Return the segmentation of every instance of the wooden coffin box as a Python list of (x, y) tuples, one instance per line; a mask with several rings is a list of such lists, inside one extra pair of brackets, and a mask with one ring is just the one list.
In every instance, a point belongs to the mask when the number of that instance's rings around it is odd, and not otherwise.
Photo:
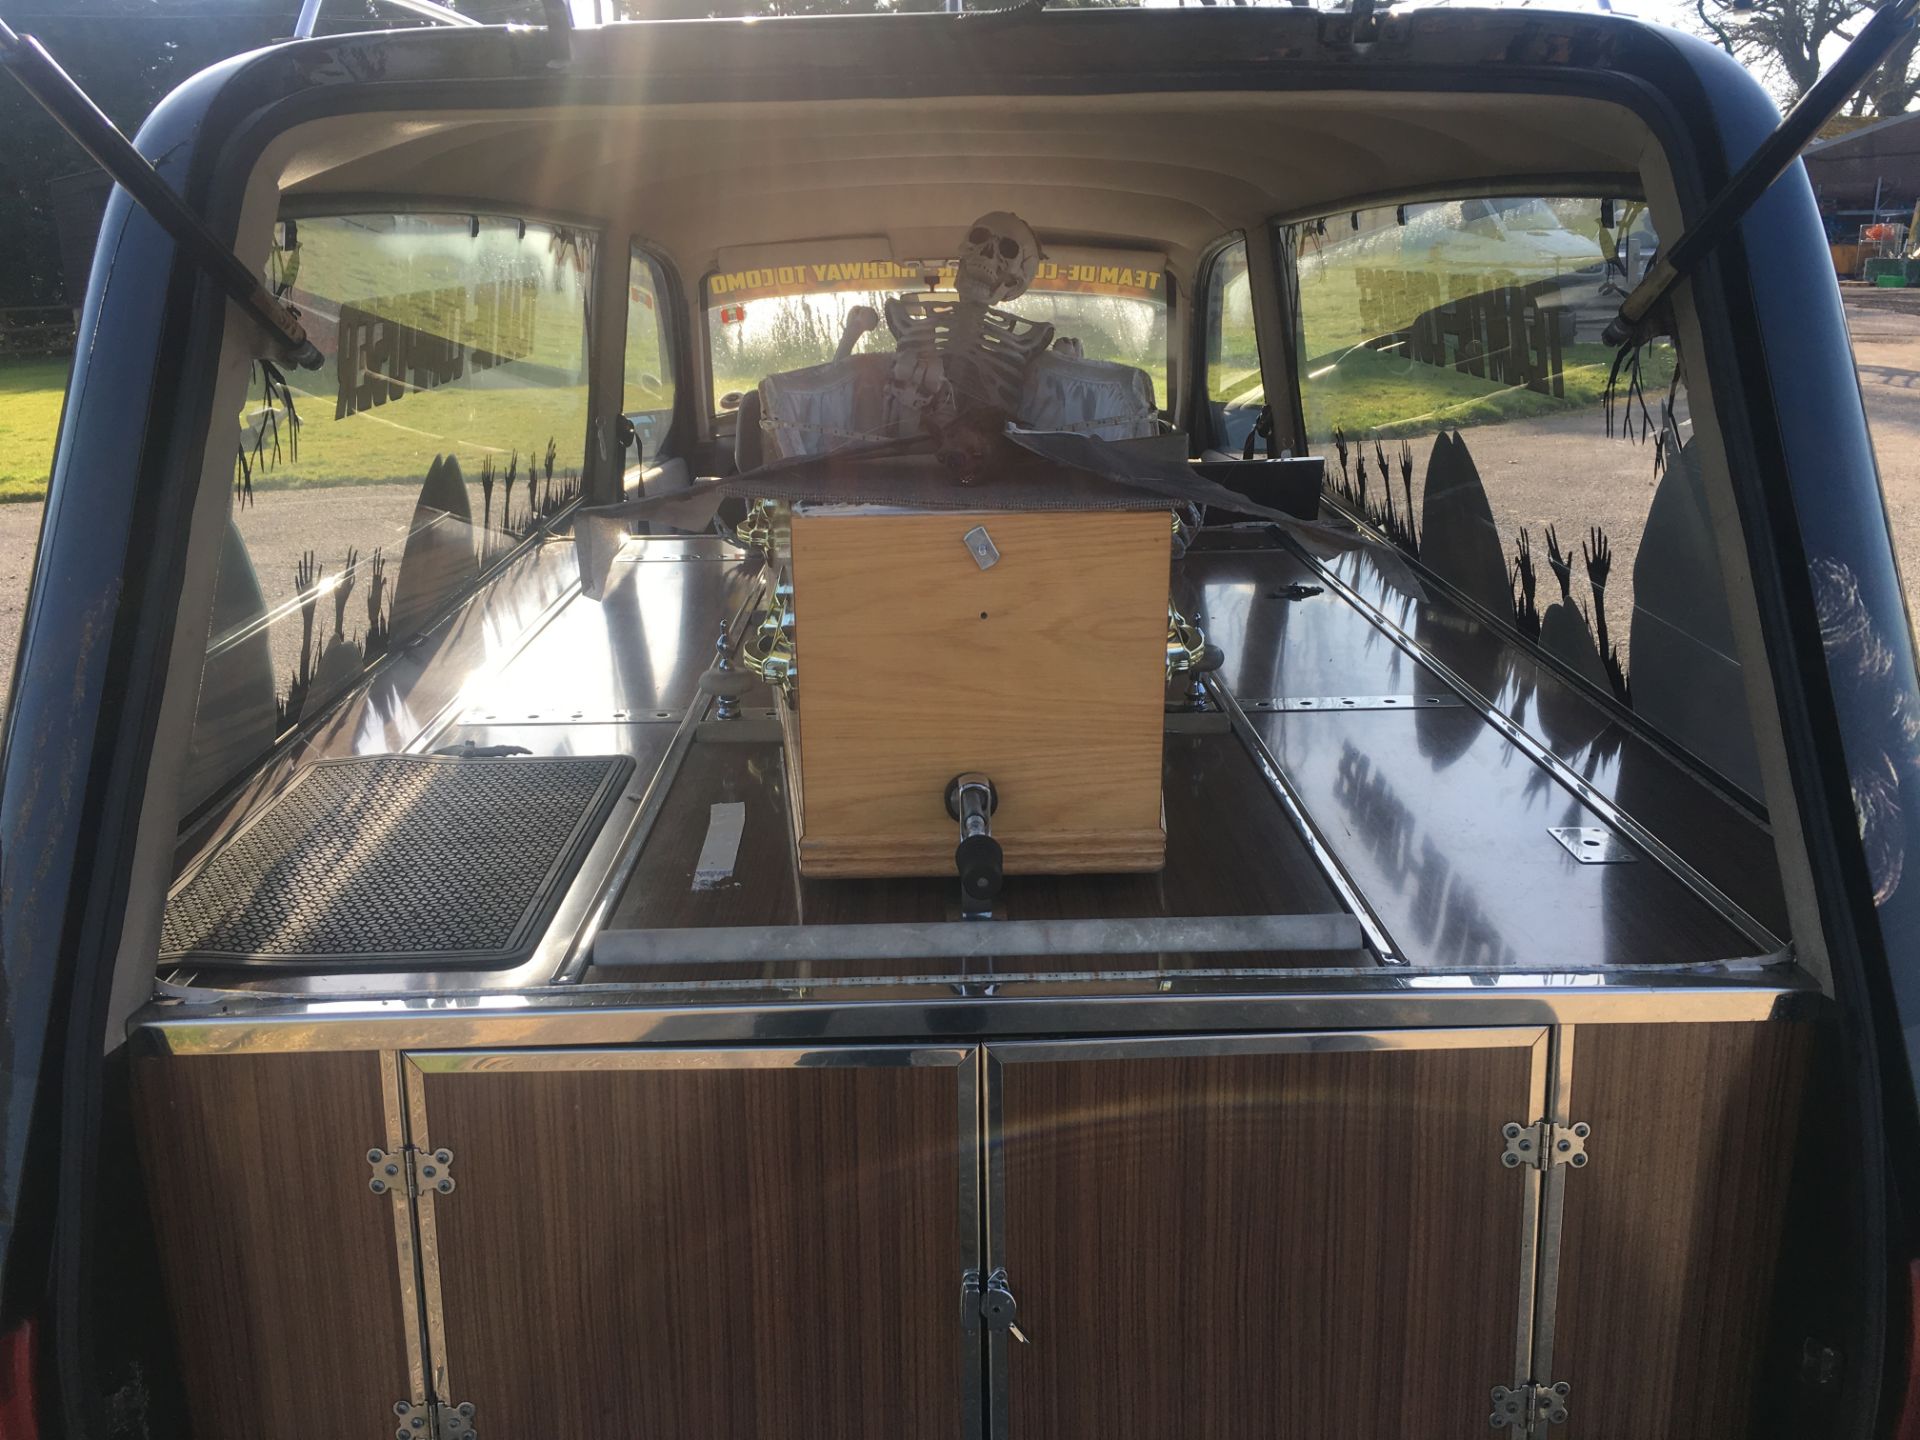
[[(1009, 873), (1157, 871), (1166, 853), (1161, 786), (1171, 527), (1167, 511), (939, 512), (799, 506), (792, 516), (790, 548), (796, 675), (794, 704), (785, 711), (787, 763), (800, 870), (809, 877), (952, 875), (958, 830), (944, 807), (946, 786), (962, 772), (985, 772), (1000, 793), (993, 825)], [(966, 537), (982, 526), (999, 558), (983, 567)]]

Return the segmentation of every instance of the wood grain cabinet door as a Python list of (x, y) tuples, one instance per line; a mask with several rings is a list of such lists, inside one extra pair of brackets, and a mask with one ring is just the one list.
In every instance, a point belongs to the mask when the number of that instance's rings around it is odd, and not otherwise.
[(375, 1440), (394, 1433), (391, 1406), (411, 1396), (413, 1344), (396, 1256), (394, 1199), (370, 1193), (366, 1154), (389, 1137), (381, 1055), (349, 1052), (257, 1055), (142, 1056), (134, 1065), (133, 1094), (142, 1159), (196, 1440), (278, 1440), (356, 1435)]
[(1428, 1440), (1488, 1434), (1490, 1387), (1513, 1384), (1521, 1361), (1539, 1172), (1502, 1166), (1501, 1125), (1536, 1114), (1546, 1085), (1546, 1032), (1523, 1029), (1021, 1044), (988, 1049), (990, 1265), (1005, 1267), (1026, 1341), (994, 1337), (994, 1431), (1017, 1440), (1261, 1440), (1342, 1434)]
[(1572, 1060), (1571, 1115), (1592, 1125), (1594, 1162), (1567, 1181), (1555, 1336), (1546, 1365), (1573, 1390), (1565, 1440), (1691, 1440), (1752, 1435), (1774, 1309), (1800, 1128), (1815, 1113), (1804, 1105), (1815, 1030), (1804, 1023), (1580, 1025)]
[(960, 1440), (967, 1397), (979, 1395), (978, 1340), (963, 1334), (957, 1305), (964, 1271), (977, 1263), (977, 1057), (971, 1048), (846, 1048), (812, 1051), (751, 1049), (409, 1054), (407, 1079), (415, 1145), (452, 1151), (455, 1190), (421, 1197), (422, 1253), (438, 1276), (426, 1286), (436, 1391), (447, 1402), (474, 1406), (473, 1428), (487, 1440), (545, 1437), (670, 1437), (674, 1440)]

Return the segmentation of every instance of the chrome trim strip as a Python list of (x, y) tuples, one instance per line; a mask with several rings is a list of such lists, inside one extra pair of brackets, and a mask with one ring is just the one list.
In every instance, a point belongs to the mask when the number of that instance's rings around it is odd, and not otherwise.
[(892, 922), (602, 931), (592, 944), (592, 961), (597, 967), (728, 964), (748, 962), (782, 965), (861, 960), (958, 959), (1099, 955), (1232, 954), (1361, 950), (1360, 924), (1349, 914), (1281, 915), (1113, 918), (1109, 919)]
[(539, 711), (505, 714), (499, 707), (491, 710), (475, 707), (466, 711), (449, 725), (448, 729), (491, 727), (509, 728), (542, 727), (574, 727), (604, 725), (650, 725), (681, 721), (685, 711), (659, 710), (648, 712), (620, 710), (585, 712)]
[[(1577, 1172), (1567, 1165), (1552, 1165), (1545, 1173), (1544, 1209), (1541, 1222), (1536, 1315), (1531, 1358), (1532, 1374), (1524, 1378), (1548, 1385), (1558, 1378), (1553, 1373), (1555, 1332), (1566, 1188)], [(1575, 1123), (1571, 1103), (1576, 1025), (1562, 1025), (1554, 1028), (1549, 1093), (1538, 1116), (1562, 1125)]]
[[(418, 1250), (422, 1282), (422, 1298), (427, 1340), (426, 1351), (431, 1399), (450, 1405), (459, 1403), (452, 1390), (445, 1326), (435, 1194), (430, 1188), (419, 1188), (414, 1200), (419, 1245)], [(413, 1055), (402, 1055), (403, 1085), (406, 1094), (409, 1142), (419, 1150), (431, 1152), (432, 1146), (424, 1086)]]
[(539, 993), (257, 1003), (231, 994), (206, 1005), (151, 1004), (138, 1013), (130, 1033), (150, 1053), (200, 1054), (583, 1045), (668, 1045), (889, 1040), (971, 1042), (987, 1036), (1428, 1028), (1595, 1023), (1674, 1023), (1819, 1018), (1830, 1006), (1816, 985), (1797, 971), (1707, 981), (1695, 976), (1491, 976), (1477, 985), (1407, 971), (1349, 976), (1337, 989), (1310, 982), (1269, 994), (957, 995), (876, 1001), (779, 1001), (761, 1004), (647, 1005), (621, 987), (567, 987)]
[(1336, 895), (1360, 923), (1367, 940), (1382, 965), (1404, 965), (1385, 926), (1329, 846), (1277, 760), (1236, 699), (1213, 672), (1203, 677), (1208, 694), (1228, 715), (1233, 730), (1267, 782), (1280, 805)]
[(965, 1066), (975, 1047), (892, 1045), (860, 1047), (713, 1047), (694, 1049), (565, 1048), (483, 1052), (426, 1050), (407, 1052), (406, 1062), (422, 1075), (580, 1072), (649, 1071), (721, 1071), (814, 1068), (946, 1068)]
[(1389, 709), (1413, 710), (1439, 708), (1460, 708), (1466, 703), (1459, 695), (1454, 694), (1404, 692), (1399, 694), (1296, 697), (1268, 697), (1240, 699), (1241, 707), (1251, 713), (1317, 712), (1331, 711), (1367, 711)]
[[(493, 1000), (516, 994), (521, 1005), (553, 996), (589, 994), (627, 1000), (636, 1005), (699, 1004), (720, 996), (740, 1004), (777, 1005), (834, 991), (907, 990), (924, 1000), (940, 1000), (950, 991), (1001, 996), (1138, 995), (1148, 986), (1162, 994), (1263, 996), (1321, 986), (1360, 993), (1465, 985), (1670, 984), (1692, 980), (1709, 984), (1781, 977), (1793, 972), (1791, 957), (1784, 954), (1695, 963), (1595, 965), (1548, 969), (1493, 965), (1397, 969), (1394, 975), (1418, 980), (1382, 982), (1379, 966), (1249, 966), (1159, 968), (1148, 966), (1063, 971), (1029, 970), (1001, 974), (931, 973), (653, 980), (601, 979), (558, 987), (536, 983), (521, 970), (481, 974), (442, 972), (402, 976), (278, 976), (257, 981), (228, 980), (226, 985), (157, 981), (154, 1000), (208, 1006), (234, 1001), (259, 1003), (368, 1003), (434, 996), (449, 1002)], [(316, 984), (316, 980), (360, 982), (356, 985)]]
[[(1380, 967), (1370, 961), (1364, 966), (1250, 966), (1092, 969), (1075, 971), (1025, 970), (826, 976), (797, 971), (791, 975), (712, 979), (683, 978), (641, 981), (630, 976), (592, 982), (596, 989), (618, 989), (632, 998), (669, 1003), (666, 997), (681, 997), (680, 1003), (696, 1004), (711, 996), (754, 997), (765, 1003), (883, 989), (954, 990), (1001, 996), (1038, 993), (1043, 988), (1098, 986), (1117, 994), (1139, 993), (1148, 986), (1159, 991), (1265, 993), (1294, 980), (1335, 981), (1370, 975)], [(1690, 964), (1574, 968), (1560, 973), (1568, 976), (1657, 975), (1723, 978), (1772, 971), (1778, 962), (1766, 959)], [(1514, 973), (1510, 968), (1481, 965), (1442, 972), (1452, 977), (1494, 979)]]
[[(983, 1155), (987, 1142), (985, 1104), (985, 1046), (976, 1046), (967, 1052), (967, 1062), (960, 1071), (958, 1093), (957, 1159), (960, 1188), (960, 1274), (955, 1281), (966, 1275), (984, 1276), (987, 1270), (984, 1227), (987, 1209)], [(958, 1337), (958, 1378), (961, 1389), (961, 1440), (984, 1440), (987, 1377), (980, 1331), (961, 1324)]]
[(1192, 1036), (1158, 1036), (1029, 1042), (993, 1042), (989, 1048), (1002, 1064), (1019, 1063), (1181, 1058), (1280, 1053), (1331, 1053), (1468, 1049), (1529, 1048), (1543, 1043), (1548, 1027), (1494, 1026), (1383, 1031), (1347, 1030)]
[[(983, 1194), (986, 1207), (985, 1244), (985, 1273), (1008, 1267), (1006, 1173), (1004, 1154), (1004, 1095), (1003, 1060), (998, 1047), (983, 1046), (985, 1155), (986, 1176)], [(1005, 1332), (983, 1329), (985, 1364), (983, 1379), (986, 1407), (986, 1440), (1007, 1440), (1010, 1428), (1010, 1338)], [(1018, 1297), (1020, 1278), (1009, 1271), (1009, 1285)], [(1085, 1317), (1085, 1323), (1098, 1323), (1097, 1317)]]
[[(577, 982), (590, 966), (597, 936), (612, 914), (637, 867), (645, 846), (693, 742), (709, 702), (703, 695), (689, 704), (677, 727), (670, 745), (640, 794), (632, 817), (620, 837), (611, 859), (594, 883), (590, 899), (585, 902), (584, 916), (570, 929), (567, 922), (576, 908), (575, 898), (587, 876), (582, 872), (535, 954), (536, 961), (558, 953), (559, 960), (551, 972), (554, 982), (564, 984)], [(624, 799), (635, 800), (631, 788)]]
[[(1520, 1226), (1520, 1277), (1516, 1322), (1513, 1385), (1516, 1389), (1528, 1383), (1537, 1320), (1536, 1289), (1539, 1259), (1540, 1223), (1542, 1195), (1541, 1172), (1533, 1167), (1521, 1167), (1522, 1187)], [(1520, 1116), (1522, 1124), (1543, 1114), (1547, 1099), (1553, 1030), (1552, 1026), (1537, 1033), (1532, 1049), (1527, 1090)], [(1491, 1135), (1487, 1143), (1490, 1161), (1496, 1141)]]
[(1391, 641), (1464, 697), (1470, 706), (1588, 807), (1625, 835), (1761, 951), (1778, 951), (1785, 943), (1710, 882), (1676, 852), (1597, 789), (1540, 740), (1499, 710), (1492, 700), (1421, 645), (1419, 641), (1331, 569), (1330, 565), (1297, 546), (1294, 551), (1323, 577), (1330, 588), (1372, 621)]
[[(396, 1253), (410, 1381), (410, 1400), (417, 1406), (427, 1404), (427, 1360), (423, 1337), (425, 1323), (415, 1215), (406, 1186), (396, 1185), (389, 1190), (395, 1230)], [(399, 1053), (388, 1051), (377, 1055), (381, 1078), (385, 1127), (384, 1147), (391, 1155), (403, 1152), (407, 1144), (407, 1122)]]

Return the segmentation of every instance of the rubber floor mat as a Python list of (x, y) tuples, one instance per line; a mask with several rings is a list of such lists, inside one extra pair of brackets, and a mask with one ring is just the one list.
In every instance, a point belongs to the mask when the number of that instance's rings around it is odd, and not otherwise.
[(634, 766), (630, 757), (522, 757), (478, 759), (377, 755), (316, 762), (218, 848), (174, 891), (165, 915), (161, 952), (164, 960), (306, 969), (506, 968), (530, 955)]

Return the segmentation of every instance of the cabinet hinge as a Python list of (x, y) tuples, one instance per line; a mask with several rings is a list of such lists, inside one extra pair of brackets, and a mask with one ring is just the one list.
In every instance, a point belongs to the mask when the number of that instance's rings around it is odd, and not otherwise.
[(365, 1154), (370, 1171), (369, 1188), (375, 1195), (384, 1195), (403, 1184), (409, 1197), (427, 1189), (440, 1194), (450, 1194), (456, 1187), (450, 1171), (453, 1154), (443, 1147), (427, 1153), (409, 1145), (398, 1151), (371, 1148)]
[(1565, 1381), (1545, 1385), (1529, 1383), (1516, 1387), (1494, 1386), (1491, 1391), (1492, 1407), (1489, 1423), (1492, 1429), (1511, 1428), (1518, 1437), (1530, 1437), (1541, 1427), (1566, 1423), (1568, 1415), (1567, 1401), (1570, 1387)]
[(397, 1401), (392, 1408), (396, 1419), (395, 1440), (478, 1440), (474, 1426), (475, 1407), (470, 1403), (454, 1405), (431, 1401), (425, 1402)]
[(1586, 1142), (1591, 1132), (1588, 1124), (1561, 1125), (1544, 1120), (1531, 1125), (1510, 1122), (1503, 1126), (1501, 1134), (1505, 1145), (1500, 1161), (1509, 1169), (1524, 1165), (1543, 1170), (1560, 1164), (1582, 1169), (1588, 1162)]
[(983, 1282), (978, 1271), (969, 1269), (963, 1273), (962, 1306), (962, 1326), (969, 1332), (985, 1329), (1007, 1333), (1023, 1344), (1029, 1340), (1017, 1322), (1017, 1302), (1008, 1285), (1007, 1271), (997, 1268)]

